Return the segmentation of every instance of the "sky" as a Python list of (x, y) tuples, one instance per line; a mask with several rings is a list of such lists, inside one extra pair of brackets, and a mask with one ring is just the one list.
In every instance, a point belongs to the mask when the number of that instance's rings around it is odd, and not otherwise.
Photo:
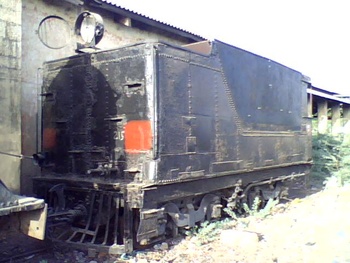
[(268, 58), (294, 69), (311, 78), (312, 86), (350, 96), (350, 65), (350, 1), (346, 0), (224, 0), (209, 1), (189, 0), (112, 0), (116, 4), (142, 14), (199, 35), (210, 40), (216, 39)]

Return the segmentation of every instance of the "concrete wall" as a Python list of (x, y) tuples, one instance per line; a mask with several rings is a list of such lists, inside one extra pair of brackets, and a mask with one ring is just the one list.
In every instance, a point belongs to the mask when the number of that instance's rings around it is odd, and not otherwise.
[(344, 103), (343, 108), (343, 121), (344, 133), (350, 134), (350, 105), (345, 105)]
[(325, 99), (320, 99), (317, 101), (318, 117), (318, 131), (320, 134), (324, 134), (328, 132), (328, 101)]
[[(22, 13), (22, 50), (24, 51), (22, 55), (22, 80), (21, 87), (22, 99), (21, 103), (22, 107), (22, 151), (23, 155), (30, 156), (37, 151), (38, 125), (40, 114), (38, 116), (38, 102), (40, 98), (42, 79), (42, 67), (44, 61), (56, 59), (74, 54), (75, 44), (72, 40), (66, 47), (59, 49), (51, 49), (45, 46), (40, 40), (38, 34), (38, 27), (41, 21), (46, 17), (50, 15), (56, 15), (65, 19), (68, 23), (73, 25), (77, 14), (81, 11), (80, 7), (61, 1), (23, 0)], [(32, 177), (41, 172), (40, 169), (33, 164), (32, 160), (28, 159), (22, 159), (21, 168), (21, 192), (24, 194), (30, 194), (32, 190)], [(53, 38), (62, 36), (65, 37), (65, 32), (52, 32), (47, 38)]]
[[(321, 134), (344, 135), (350, 135), (350, 105), (348, 104), (333, 100), (330, 100), (322, 97), (313, 98), (313, 105), (309, 105), (309, 106), (313, 108), (312, 114), (317, 116), (317, 120), (314, 124), (314, 132)], [(309, 99), (309, 104), (312, 102)]]
[[(98, 9), (92, 9), (86, 6), (74, 5), (62, 0), (23, 0), (22, 19), (22, 88), (21, 92), (22, 96), (22, 154), (30, 156), (37, 151), (37, 125), (40, 120), (40, 113), (38, 116), (38, 92), (40, 94), (42, 66), (45, 61), (61, 58), (75, 54), (76, 44), (76, 39), (73, 35), (73, 29), (77, 15), (86, 10), (100, 14), (104, 18), (105, 31), (105, 35), (97, 47), (101, 49), (108, 49), (132, 43), (153, 40), (163, 40), (174, 43), (185, 44), (184, 40), (163, 32), (158, 32), (153, 28), (150, 30), (144, 30), (124, 25), (118, 22), (121, 18), (110, 12)], [(69, 38), (67, 47), (59, 49), (51, 49), (46, 46), (39, 40), (38, 33), (38, 27), (41, 21), (49, 15), (54, 15), (62, 17), (68, 23), (71, 36), (65, 29), (52, 25), (52, 29), (48, 31), (47, 37), (54, 41), (62, 41), (62, 38)], [(32, 177), (41, 171), (34, 165), (30, 159), (23, 159), (21, 167), (22, 173), (21, 179), (22, 193), (27, 194), (31, 194), (32, 184)]]
[(0, 179), (12, 190), (19, 193), (20, 187), (20, 159), (16, 157), (5, 154), (12, 154), (19, 155), (21, 152), (21, 131), (20, 102), (21, 54), (21, 0), (0, 0), (0, 153)]

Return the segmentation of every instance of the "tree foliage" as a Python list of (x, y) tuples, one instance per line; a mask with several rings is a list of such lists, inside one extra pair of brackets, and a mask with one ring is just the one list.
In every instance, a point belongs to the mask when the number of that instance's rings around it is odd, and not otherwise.
[(314, 164), (312, 169), (311, 174), (314, 178), (319, 179), (326, 181), (331, 177), (337, 177), (340, 184), (344, 184), (350, 181), (350, 137), (347, 135), (341, 135), (335, 136), (327, 134), (317, 134), (313, 136), (313, 160)]

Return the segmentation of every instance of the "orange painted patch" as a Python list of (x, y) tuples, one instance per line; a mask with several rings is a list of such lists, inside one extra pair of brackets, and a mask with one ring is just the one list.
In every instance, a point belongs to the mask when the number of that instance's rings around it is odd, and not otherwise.
[(56, 145), (56, 139), (57, 133), (56, 129), (52, 128), (45, 128), (43, 132), (43, 148), (46, 149), (51, 149), (55, 147)]
[(124, 128), (125, 134), (125, 151), (129, 153), (137, 153), (141, 151), (151, 150), (152, 146), (152, 135), (151, 122), (147, 120), (136, 120), (134, 121), (130, 121), (126, 124)]

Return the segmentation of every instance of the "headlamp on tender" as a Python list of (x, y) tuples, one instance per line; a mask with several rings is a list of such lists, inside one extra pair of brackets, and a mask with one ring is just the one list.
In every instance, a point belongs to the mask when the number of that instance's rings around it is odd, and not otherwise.
[(78, 16), (78, 17), (75, 24), (75, 31), (76, 35), (80, 36), (82, 43), (78, 43), (78, 50), (82, 48), (95, 48), (95, 46), (99, 43), (102, 38), (104, 33), (104, 29), (103, 20), (101, 16), (95, 13), (94, 13), (86, 11), (82, 13)]

